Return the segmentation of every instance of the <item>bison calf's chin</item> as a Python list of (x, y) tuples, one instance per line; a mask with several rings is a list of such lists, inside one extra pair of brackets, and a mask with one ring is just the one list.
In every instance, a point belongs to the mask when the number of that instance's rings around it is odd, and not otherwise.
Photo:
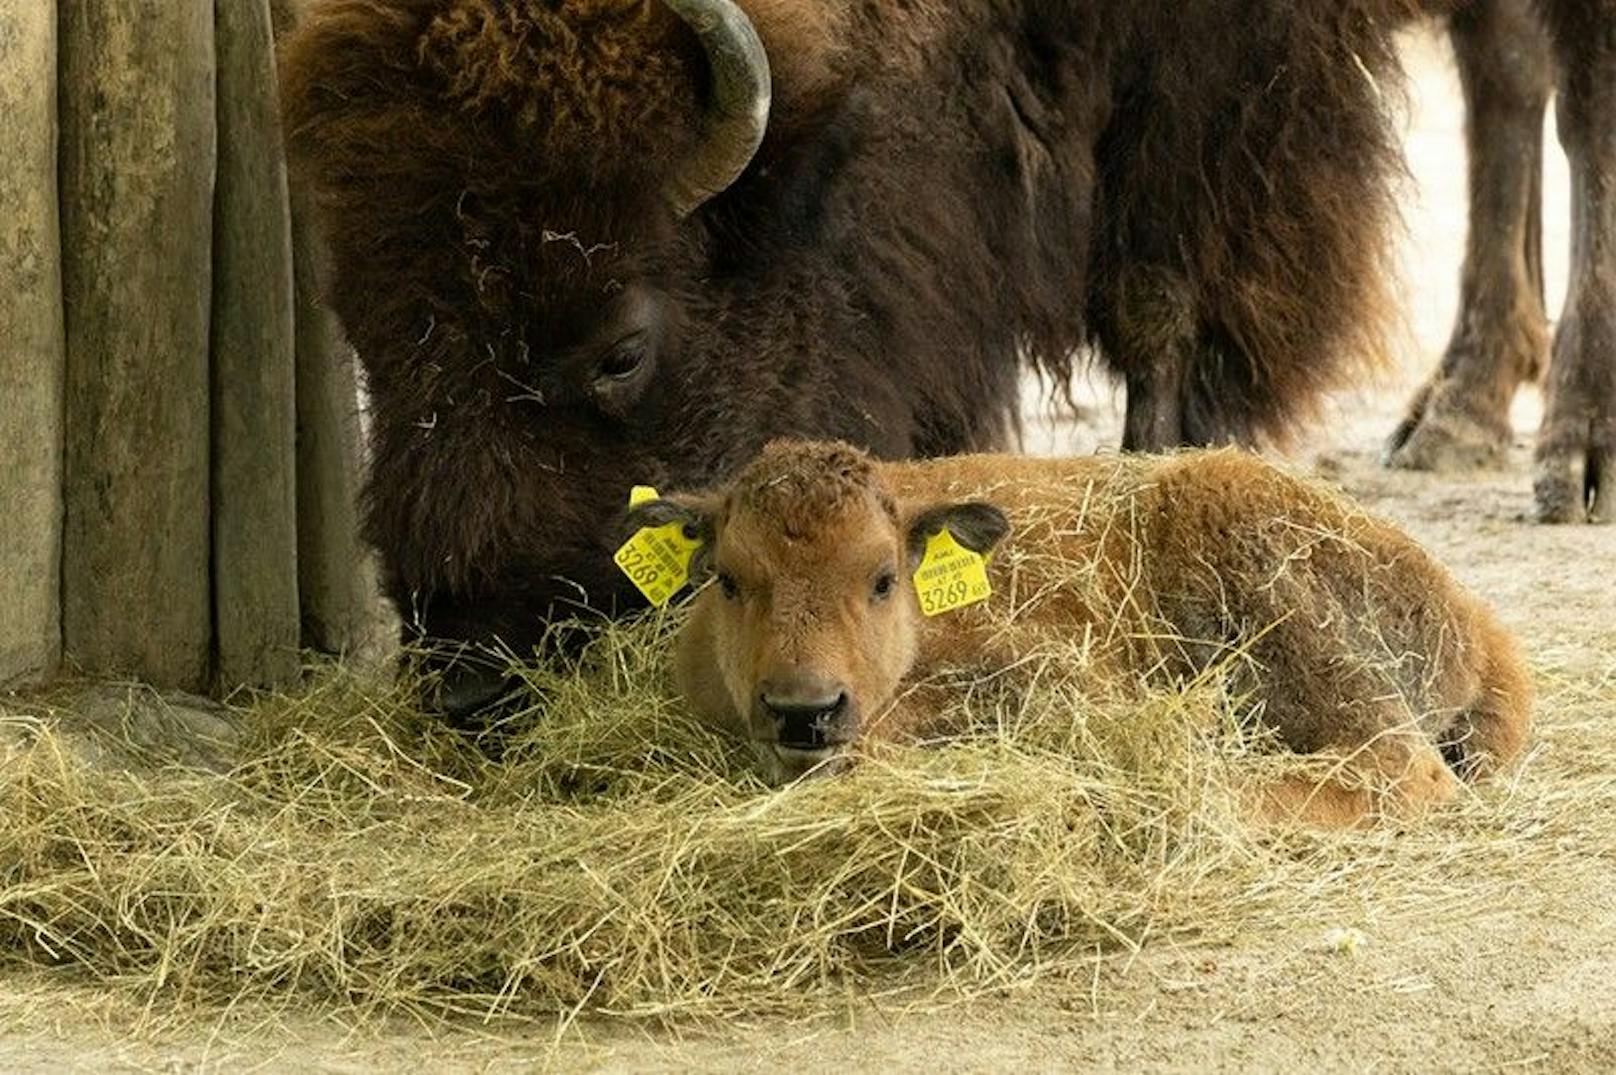
[[(950, 707), (936, 673), (1021, 674), (1029, 690), (1047, 676), (1081, 676), (1126, 692), (1219, 674), (1283, 746), (1322, 761), (1311, 773), (1242, 788), (1258, 817), (1335, 826), (1359, 824), (1385, 813), (1418, 814), (1517, 758), (1530, 734), (1530, 686), (1513, 642), (1482, 603), (1462, 589), (1408, 537), (1327, 488), (1297, 479), (1241, 451), (1057, 460), (985, 455), (878, 464), (845, 444), (773, 443), (726, 489), (702, 498), (659, 501), (647, 519), (680, 518), (703, 542), (695, 561), (716, 577), (698, 596), (678, 642), (677, 679), (700, 714), (751, 740), (765, 776), (776, 783), (839, 772), (867, 742), (938, 735)], [(947, 576), (972, 595), (935, 600), (935, 580), (961, 563), (981, 576)], [(956, 499), (975, 492), (1004, 506)]]
[(849, 767), (850, 759), (844, 747), (836, 747), (813, 750), (805, 750), (762, 742), (754, 742), (754, 752), (759, 773), (769, 783), (777, 786), (803, 780), (809, 780), (838, 775)]

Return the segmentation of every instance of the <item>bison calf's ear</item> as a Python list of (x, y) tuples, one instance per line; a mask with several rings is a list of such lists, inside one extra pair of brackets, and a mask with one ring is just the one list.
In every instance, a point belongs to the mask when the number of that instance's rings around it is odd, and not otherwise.
[(1009, 521), (1000, 509), (986, 502), (973, 501), (964, 503), (927, 507), (912, 517), (907, 536), (907, 550), (912, 567), (917, 564), (924, 553), (928, 539), (946, 527), (960, 545), (985, 556), (1011, 531)]
[(625, 539), (642, 529), (661, 527), (671, 523), (681, 524), (687, 537), (707, 543), (712, 539), (714, 528), (712, 507), (693, 498), (677, 497), (658, 497), (630, 507), (626, 513), (622, 530)]
[(704, 574), (712, 543), (716, 534), (717, 503), (691, 497), (663, 497), (643, 502), (628, 509), (621, 528), (622, 539), (627, 540), (642, 529), (657, 528), (673, 523), (679, 524), (685, 536), (700, 543), (690, 566), (692, 578), (698, 578)]

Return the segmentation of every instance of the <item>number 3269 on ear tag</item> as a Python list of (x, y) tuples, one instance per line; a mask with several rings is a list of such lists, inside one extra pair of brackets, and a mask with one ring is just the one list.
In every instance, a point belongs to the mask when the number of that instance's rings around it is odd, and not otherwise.
[(927, 616), (934, 616), (985, 600), (992, 593), (986, 569), (986, 560), (980, 553), (960, 545), (949, 530), (945, 528), (928, 538), (924, 554), (913, 577), (922, 612)]
[[(652, 606), (664, 606), (688, 580), (691, 560), (701, 541), (685, 536), (682, 523), (672, 522), (661, 526), (641, 528), (618, 549), (612, 559)], [(650, 487), (636, 486), (630, 496), (631, 507), (657, 497), (656, 491)]]

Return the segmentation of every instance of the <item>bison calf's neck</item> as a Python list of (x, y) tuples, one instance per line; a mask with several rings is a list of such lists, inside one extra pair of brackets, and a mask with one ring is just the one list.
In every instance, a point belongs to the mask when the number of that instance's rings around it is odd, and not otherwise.
[[(700, 714), (751, 740), (765, 775), (775, 783), (842, 768), (861, 743), (939, 733), (938, 695), (910, 689), (943, 669), (1003, 674), (1062, 639), (1099, 638), (1082, 672), (1130, 690), (1152, 679), (1187, 679), (1220, 664), (1286, 747), (1339, 760), (1331, 779), (1255, 785), (1251, 805), (1264, 815), (1352, 825), (1385, 809), (1414, 810), (1449, 799), (1463, 779), (1486, 775), (1521, 752), (1529, 726), (1530, 691), (1512, 641), (1487, 610), (1405, 535), (1339, 496), (1232, 449), (1172, 456), (1049, 460), (983, 455), (912, 463), (878, 462), (843, 444), (776, 441), (719, 493), (672, 496), (642, 507), (630, 523), (677, 518), (706, 541), (695, 562), (712, 581), (700, 592), (678, 642), (676, 669), (681, 689)], [(932, 537), (945, 530), (964, 549), (986, 556), (995, 598), (930, 617), (923, 615), (912, 577)]]

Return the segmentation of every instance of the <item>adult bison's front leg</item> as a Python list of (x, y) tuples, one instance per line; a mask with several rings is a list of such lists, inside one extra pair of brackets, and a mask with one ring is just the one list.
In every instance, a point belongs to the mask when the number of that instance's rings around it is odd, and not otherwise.
[(1547, 385), (1546, 410), (1536, 450), (1535, 498), (1537, 517), (1544, 522), (1616, 521), (1616, 326), (1616, 0), (1545, 0), (1543, 7), (1548, 19), (1560, 68), (1559, 129), (1572, 177), (1572, 261), (1568, 294), (1556, 334)]
[(1410, 469), (1447, 470), (1500, 463), (1510, 438), (1509, 407), (1519, 385), (1538, 376), (1548, 352), (1548, 336), (1544, 310), (1540, 235), (1543, 116), (1552, 83), (1549, 43), (1529, 0), (1480, 0), (1454, 16), (1450, 28), (1465, 98), (1470, 214), (1459, 311), (1448, 346), (1435, 373), (1420, 389), (1387, 446), (1387, 464)]

